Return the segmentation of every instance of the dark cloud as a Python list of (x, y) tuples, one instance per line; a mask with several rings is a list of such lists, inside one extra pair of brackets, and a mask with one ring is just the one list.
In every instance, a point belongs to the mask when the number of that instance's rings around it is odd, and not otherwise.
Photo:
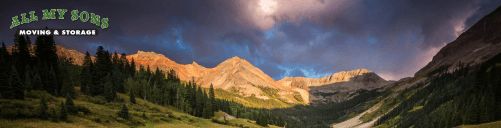
[(302, 70), (296, 69), (291, 71), (289, 76), (292, 77), (305, 77), (305, 74), (301, 71)]
[(272, 78), (276, 80), (280, 80), (283, 74), (287, 72), (286, 71), (278, 68), (278, 65), (274, 63), (269, 62), (265, 62), (262, 64), (260, 64), (256, 66), (258, 68), (264, 72), (265, 73)]
[[(399, 77), (411, 76), (429, 61), (434, 54), (444, 45), (454, 40), (458, 35), (501, 4), (501, 1), (491, 0), (422, 1), (402, 0), (381, 1), (363, 0), (290, 0), (222, 1), (218, 0), (146, 1), (119, 0), (101, 1), (19, 0), (15, 1), (6, 1), (0, 9), (0, 14), (5, 20), (0, 20), (1, 30), (0, 39), (5, 41), (7, 45), (12, 45), (14, 30), (20, 28), (24, 29), (49, 27), (57, 29), (72, 28), (80, 29), (89, 28), (99, 29), (99, 27), (88, 22), (70, 21), (71, 10), (87, 11), (109, 18), (109, 28), (99, 31), (99, 36), (88, 37), (66, 36), (54, 37), (57, 44), (82, 52), (89, 51), (92, 55), (98, 46), (102, 45), (109, 50), (120, 53), (135, 54), (138, 50), (158, 52), (179, 63), (186, 64), (194, 61), (206, 67), (214, 67), (221, 62), (234, 56), (238, 56), (247, 60), (275, 79), (279, 79), (287, 72), (277, 67), (292, 64), (299, 64), (293, 75), (301, 75), (298, 69), (315, 68), (314, 72), (320, 74), (365, 68), (395, 79)], [(36, 11), (39, 21), (21, 25), (13, 29), (8, 29), (12, 17), (30, 11)], [(64, 20), (52, 20), (42, 21), (42, 9), (51, 9), (60, 8), (68, 9)], [(36, 37), (31, 37), (33, 43)]]

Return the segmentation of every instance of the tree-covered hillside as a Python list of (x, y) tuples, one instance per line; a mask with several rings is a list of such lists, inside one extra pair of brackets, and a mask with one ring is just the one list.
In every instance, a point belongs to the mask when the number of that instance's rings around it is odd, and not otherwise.
[[(68, 123), (80, 124), (83, 118), (105, 126), (114, 127), (124, 125), (136, 127), (143, 126), (147, 123), (159, 123), (163, 122), (172, 123), (172, 119), (179, 120), (174, 122), (181, 123), (185, 119), (194, 124), (199, 124), (201, 118), (211, 120), (205, 123), (237, 126), (247, 124), (253, 126), (266, 126), (270, 124), (285, 125), (285, 121), (275, 120), (275, 116), (262, 115), (258, 118), (250, 118), (258, 121), (254, 123), (241, 119), (227, 120), (211, 119), (218, 110), (235, 116), (242, 112), (233, 107), (236, 103), (226, 100), (216, 98), (214, 88), (203, 88), (192, 81), (184, 82), (177, 78), (174, 71), (164, 72), (157, 69), (153, 71), (148, 67), (138, 66), (140, 70), (136, 70), (136, 65), (133, 59), (129, 62), (123, 53), (119, 56), (116, 52), (112, 54), (101, 46), (97, 48), (94, 62), (87, 51), (83, 66), (73, 65), (72, 58), (59, 57), (56, 53), (56, 45), (52, 36), (37, 36), (33, 50), (29, 37), (17, 36), (10, 54), (4, 42), (0, 50), (0, 106), (1, 110), (0, 117), (4, 119), (18, 120), (35, 119), (43, 122), (50, 119), (53, 123), (61, 121)], [(174, 115), (171, 109), (178, 112), (185, 113), (194, 117), (183, 116), (183, 118)], [(122, 125), (113, 125), (109, 122), (116, 122)], [(153, 105), (158, 107), (143, 107)], [(241, 105), (236, 104), (242, 108), (246, 108)], [(111, 117), (102, 117), (107, 115)]]

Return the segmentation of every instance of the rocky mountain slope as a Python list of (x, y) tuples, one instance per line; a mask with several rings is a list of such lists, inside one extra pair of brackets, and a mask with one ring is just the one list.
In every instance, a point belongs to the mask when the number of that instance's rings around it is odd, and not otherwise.
[(348, 99), (361, 93), (360, 89), (370, 90), (386, 86), (392, 85), (393, 81), (387, 81), (383, 79), (373, 72), (366, 69), (358, 69), (356, 70), (339, 72), (329, 76), (324, 77), (317, 79), (313, 78), (295, 77), (286, 77), (279, 81), (283, 86), (287, 86), (305, 89), (309, 91), (311, 99), (327, 101), (328, 100), (337, 102)]
[[(231, 58), (221, 63), (217, 66), (213, 68), (206, 68), (194, 62), (190, 64), (183, 65), (169, 59), (163, 55), (152, 52), (137, 51), (139, 53), (127, 56), (130, 61), (133, 57), (136, 65), (150, 66), (152, 70), (158, 67), (160, 70), (167, 71), (171, 69), (175, 70), (176, 73), (180, 79), (186, 81), (195, 80), (197, 84), (207, 88), (212, 84), (216, 88), (220, 88), (227, 91), (234, 90), (238, 90), (242, 95), (249, 96), (253, 94), (258, 98), (264, 99), (268, 99), (270, 98), (262, 95), (262, 90), (255, 86), (268, 87), (274, 89), (280, 89), (279, 94), (284, 95), (289, 95), (294, 94), (295, 90), (293, 87), (282, 86), (279, 82), (275, 81), (261, 70), (255, 67), (246, 60), (236, 57)], [(308, 94), (305, 94), (301, 96), (303, 97), (308, 104)]]
[(418, 76), (424, 73), (428, 70), (434, 67), (439, 67), (445, 65), (452, 65), (452, 67), (457, 67), (459, 62), (463, 63), (467, 63), (478, 64), (483, 62), (496, 55), (501, 52), (501, 30), (501, 12), (501, 8), (497, 8), (497, 9), (488, 15), (484, 17), (475, 24), (469, 29), (463, 33), (454, 41), (448, 44), (439, 51), (428, 64), (417, 72), (414, 76)]

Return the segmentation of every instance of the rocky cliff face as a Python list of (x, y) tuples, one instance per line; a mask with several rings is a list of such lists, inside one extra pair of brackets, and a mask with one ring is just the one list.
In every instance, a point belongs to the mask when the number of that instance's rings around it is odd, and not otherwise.
[(494, 56), (501, 52), (501, 32), (501, 7), (498, 7), (495, 11), (484, 17), (475, 24), (469, 29), (463, 33), (454, 41), (448, 44), (439, 51), (428, 64), (417, 72), (414, 76), (418, 76), (435, 67), (439, 67), (445, 65), (452, 65), (452, 67), (457, 67), (459, 62), (464, 63), (478, 64), (483, 62)]
[(365, 69), (358, 69), (356, 70), (339, 72), (329, 76), (324, 77), (317, 79), (312, 78), (296, 77), (288, 77), (278, 81), (284, 86), (299, 88), (305, 89), (309, 91), (310, 95), (314, 97), (308, 99), (316, 99), (320, 100), (327, 101), (327, 100), (336, 102), (348, 99), (361, 92), (358, 90), (370, 90), (378, 88), (387, 86), (391, 86), (394, 81), (387, 81), (383, 79), (373, 72)]

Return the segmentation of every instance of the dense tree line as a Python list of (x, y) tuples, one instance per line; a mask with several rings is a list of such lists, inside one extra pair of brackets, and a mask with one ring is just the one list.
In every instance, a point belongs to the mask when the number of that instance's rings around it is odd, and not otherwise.
[[(33, 90), (42, 90), (48, 92), (55, 97), (66, 96), (70, 98), (59, 107), (60, 113), (65, 113), (72, 114), (75, 112), (72, 100), (75, 96), (74, 86), (80, 86), (82, 92), (89, 96), (103, 96), (108, 102), (115, 101), (120, 101), (117, 92), (124, 93), (161, 105), (171, 105), (185, 112), (193, 115), (199, 117), (209, 118), (213, 116), (215, 111), (223, 111), (229, 114), (233, 114), (232, 110), (229, 106), (230, 102), (225, 100), (217, 99), (214, 96), (214, 89), (212, 86), (207, 90), (197, 85), (192, 81), (182, 85), (173, 69), (166, 73), (161, 71), (157, 68), (154, 72), (150, 70), (149, 66), (145, 69), (142, 65), (137, 66), (132, 58), (130, 63), (123, 52), (120, 56), (116, 52), (112, 54), (101, 46), (97, 48), (96, 54), (94, 60), (87, 51), (83, 65), (79, 68), (74, 68), (79, 66), (73, 65), (72, 60), (62, 57), (58, 57), (56, 53), (56, 45), (52, 36), (37, 36), (34, 48), (32, 47), (29, 37), (15, 35), (14, 44), (10, 54), (4, 42), (0, 48), (0, 84), (0, 99), (24, 99), (24, 93)], [(47, 108), (45, 100), (42, 95), (41, 102), (40, 117), (48, 118), (52, 116), (47, 111), (55, 108)], [(75, 74), (74, 69), (82, 69)], [(135, 104), (135, 98), (129, 101)], [(135, 69), (139, 66), (139, 72)], [(61, 119), (65, 119), (63, 114)]]
[(68, 70), (72, 65), (71, 59), (56, 56), (56, 46), (52, 36), (37, 36), (34, 47), (29, 37), (25, 36), (15, 35), (14, 44), (9, 54), (9, 52), (3, 41), (0, 51), (0, 70), (2, 71), (0, 74), (0, 97), (7, 99), (24, 99), (24, 92), (34, 90), (44, 90), (55, 96), (64, 96), (69, 93), (71, 97), (75, 97), (75, 93), (73, 88), (74, 84)]
[(370, 106), (372, 102), (370, 102), (380, 95), (384, 97), (390, 95), (389, 91), (380, 92), (378, 88), (370, 91), (364, 90), (358, 90), (361, 94), (352, 98), (352, 99), (339, 102), (329, 102), (325, 104), (305, 105), (297, 105), (291, 108), (273, 109), (272, 108), (271, 112), (279, 115), (286, 115), (286, 122), (293, 127), (309, 127), (313, 128), (317, 127), (320, 128), (329, 127), (333, 123), (338, 123), (345, 120), (349, 114), (354, 113), (360, 113), (366, 110), (363, 106)]
[[(486, 123), (501, 120), (501, 110), (499, 106), (501, 105), (501, 93), (497, 90), (500, 90), (501, 76), (501, 54), (498, 55), (476, 67), (472, 70), (469, 65), (460, 63), (460, 67), (452, 72), (445, 72), (449, 68), (440, 68), (436, 70), (442, 70), (434, 72), (438, 74), (433, 78), (428, 86), (422, 87), (412, 96), (403, 102), (390, 112), (379, 119), (375, 125), (386, 124), (391, 126), (404, 127), (408, 127), (412, 126), (417, 127), (453, 127), (465, 124), (473, 124)], [(397, 122), (392, 122), (389, 120), (397, 116), (403, 117)], [(418, 106), (422, 106), (421, 110), (409, 111)]]

